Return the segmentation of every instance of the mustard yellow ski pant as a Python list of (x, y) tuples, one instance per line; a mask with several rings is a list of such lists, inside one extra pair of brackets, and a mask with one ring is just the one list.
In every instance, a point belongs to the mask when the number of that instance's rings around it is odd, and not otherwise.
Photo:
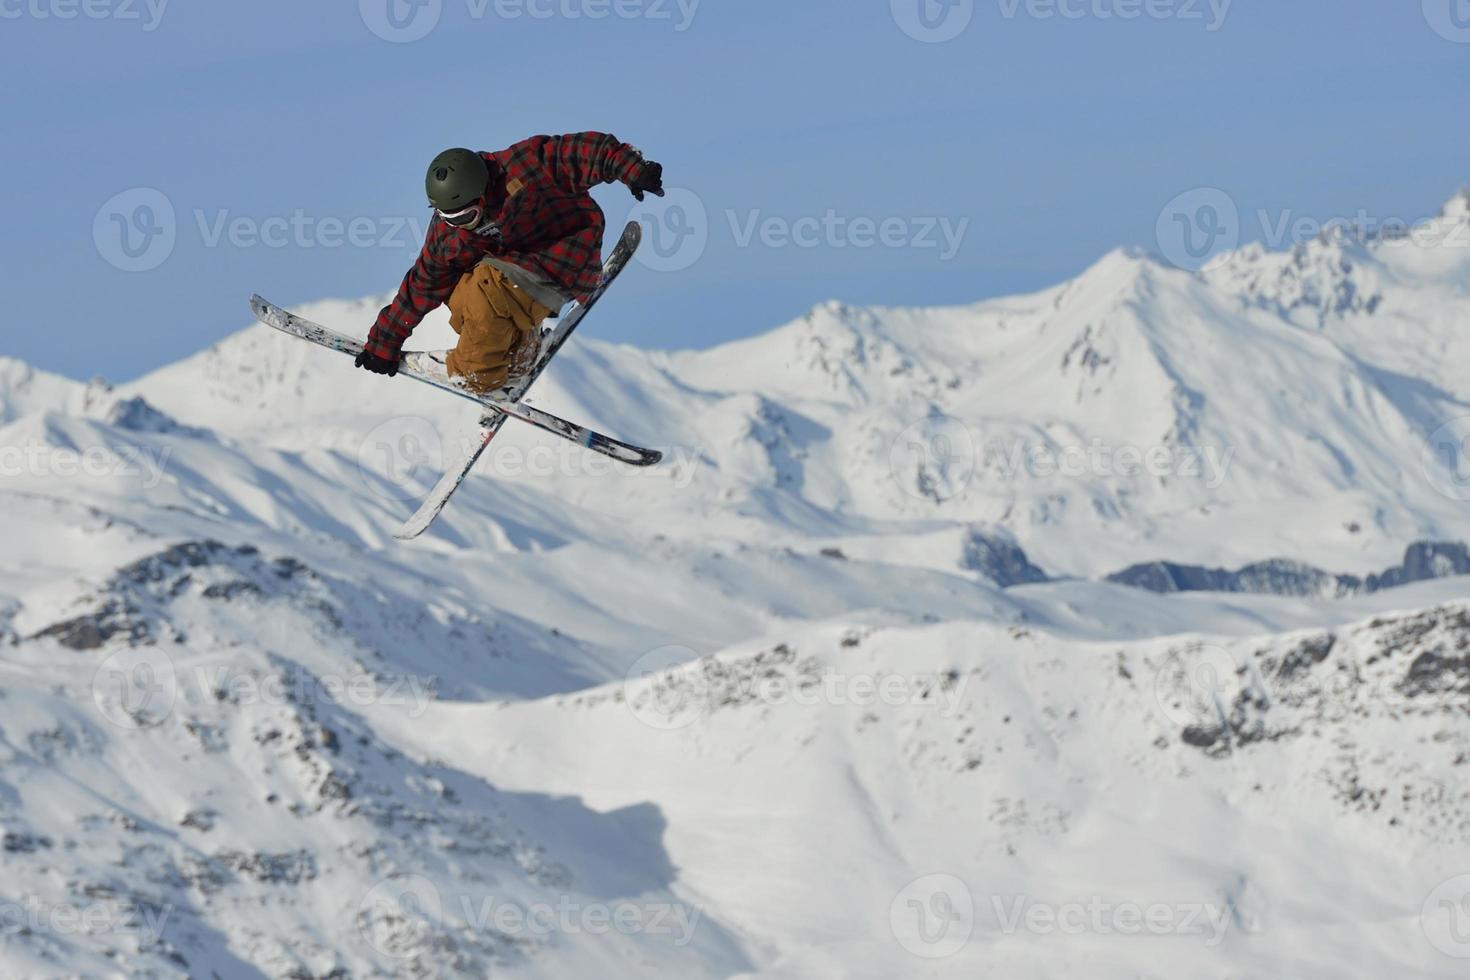
[(497, 267), (482, 262), (462, 276), (447, 303), (451, 314), (450, 323), (459, 338), (456, 348), (448, 354), (447, 366), (451, 376), (460, 376), (471, 390), (484, 393), (504, 386), (510, 377), (518, 377), (531, 367), (530, 361), (538, 350), (539, 325), (554, 312), (513, 284)]

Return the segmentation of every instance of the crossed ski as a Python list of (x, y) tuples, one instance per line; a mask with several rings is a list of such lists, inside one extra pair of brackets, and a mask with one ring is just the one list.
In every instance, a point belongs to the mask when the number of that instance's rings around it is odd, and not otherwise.
[[(601, 283), (585, 303), (573, 303), (543, 342), (536, 363), (516, 387), (497, 395), (479, 395), (456, 384), (443, 368), (442, 361), (425, 352), (407, 353), (400, 364), (399, 374), (473, 401), (482, 409), (480, 441), (472, 447), (460, 465), (449, 468), (415, 515), (394, 534), (402, 540), (418, 537), (433, 523), (508, 418), (515, 418), (601, 454), (633, 466), (645, 467), (659, 463), (663, 454), (618, 440), (520, 402), (529, 388), (631, 258), (641, 240), (641, 225), (630, 222), (604, 266)], [(281, 332), (354, 357), (364, 349), (362, 343), (298, 316), (255, 295), (251, 300), (252, 313), (263, 323)]]

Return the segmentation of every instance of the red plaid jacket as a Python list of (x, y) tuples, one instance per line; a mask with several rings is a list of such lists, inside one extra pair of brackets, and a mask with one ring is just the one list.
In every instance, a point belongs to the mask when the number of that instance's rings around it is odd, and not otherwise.
[(562, 136), (536, 136), (501, 151), (482, 153), (491, 171), (485, 214), (499, 228), (499, 236), (454, 227), (435, 217), (419, 257), (405, 277), (393, 301), (381, 311), (369, 335), (365, 349), (379, 357), (396, 361), (407, 338), (427, 314), (447, 300), (461, 277), (488, 254), (544, 275), (570, 295), (584, 297), (599, 285), (605, 216), (587, 191), (594, 185), (616, 181), (632, 183), (645, 164), (639, 151), (607, 134), (588, 132)]

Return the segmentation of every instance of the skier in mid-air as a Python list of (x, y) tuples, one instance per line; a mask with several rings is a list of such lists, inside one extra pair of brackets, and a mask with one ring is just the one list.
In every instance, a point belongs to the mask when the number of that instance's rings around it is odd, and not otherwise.
[(607, 134), (589, 132), (559, 136), (536, 136), (495, 153), (456, 148), (441, 152), (429, 165), (425, 187), (435, 214), (419, 257), (405, 277), (393, 301), (381, 311), (355, 364), (362, 369), (390, 376), (397, 374), (405, 341), (428, 312), (447, 302), (458, 343), (446, 360), (449, 377), (474, 392), (487, 393), (502, 389), (528, 369), (538, 349), (539, 325), (573, 299), (582, 299), (600, 283), (604, 214), (588, 192), (594, 185), (622, 181), (640, 202), (646, 193), (663, 196), (662, 165), (645, 159), (639, 150)]

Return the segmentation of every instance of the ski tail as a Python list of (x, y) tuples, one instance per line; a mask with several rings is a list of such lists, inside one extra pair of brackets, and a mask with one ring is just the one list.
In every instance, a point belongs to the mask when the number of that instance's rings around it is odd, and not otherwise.
[(461, 464), (447, 470), (413, 515), (393, 533), (396, 539), (406, 541), (415, 539), (428, 530), (445, 508), (454, 493), (465, 480), (478, 460), (489, 446), (507, 418), (504, 414), (489, 413), (479, 421), (482, 428), (478, 438), (469, 450)]

